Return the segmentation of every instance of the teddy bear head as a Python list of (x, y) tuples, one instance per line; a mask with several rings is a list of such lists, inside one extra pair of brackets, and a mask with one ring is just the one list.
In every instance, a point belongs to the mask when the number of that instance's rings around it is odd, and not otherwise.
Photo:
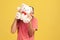
[[(29, 6), (23, 3), (22, 6), (17, 8), (18, 11), (19, 11), (20, 9), (21, 13), (17, 12), (19, 13), (17, 14), (21, 16), (18, 17), (22, 20), (24, 21), (22, 22), (28, 23), (31, 19), (28, 18), (28, 14), (29, 16), (32, 10), (33, 9)], [(32, 18), (32, 17), (31, 16), (31, 18)]]

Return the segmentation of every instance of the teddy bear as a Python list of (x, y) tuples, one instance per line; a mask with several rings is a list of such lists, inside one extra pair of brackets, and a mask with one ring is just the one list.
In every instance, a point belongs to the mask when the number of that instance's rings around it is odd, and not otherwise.
[(33, 9), (29, 6), (23, 3), (24, 4), (20, 5), (22, 6), (17, 8), (18, 12), (16, 14), (16, 19), (20, 19), (21, 20), (25, 23), (29, 23), (32, 18), (32, 15), (30, 19), (28, 16), (28, 14), (29, 16), (32, 10)]

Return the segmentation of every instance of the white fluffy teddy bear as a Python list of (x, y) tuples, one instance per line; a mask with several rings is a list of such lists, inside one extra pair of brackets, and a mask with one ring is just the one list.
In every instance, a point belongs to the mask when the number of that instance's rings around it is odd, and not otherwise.
[[(29, 16), (32, 10), (32, 8), (27, 5), (23, 3), (22, 6), (17, 8), (18, 11), (16, 15), (16, 19), (20, 19), (21, 20), (25, 23), (29, 23), (32, 18), (32, 15), (31, 18), (28, 18), (28, 14)], [(20, 9), (21, 12), (19, 12)]]

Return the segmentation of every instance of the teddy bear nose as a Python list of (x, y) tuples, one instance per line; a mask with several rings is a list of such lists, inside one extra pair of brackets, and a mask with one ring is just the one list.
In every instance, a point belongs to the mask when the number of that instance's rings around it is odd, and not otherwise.
[(26, 15), (26, 12), (22, 11), (23, 14)]

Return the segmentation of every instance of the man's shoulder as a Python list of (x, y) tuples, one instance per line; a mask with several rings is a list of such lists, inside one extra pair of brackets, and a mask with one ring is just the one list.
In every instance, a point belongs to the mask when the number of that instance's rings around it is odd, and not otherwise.
[(38, 21), (36, 17), (34, 17), (33, 16), (32, 21), (36, 21), (37, 22)]
[(35, 17), (32, 18), (35, 20), (37, 20), (37, 18)]

